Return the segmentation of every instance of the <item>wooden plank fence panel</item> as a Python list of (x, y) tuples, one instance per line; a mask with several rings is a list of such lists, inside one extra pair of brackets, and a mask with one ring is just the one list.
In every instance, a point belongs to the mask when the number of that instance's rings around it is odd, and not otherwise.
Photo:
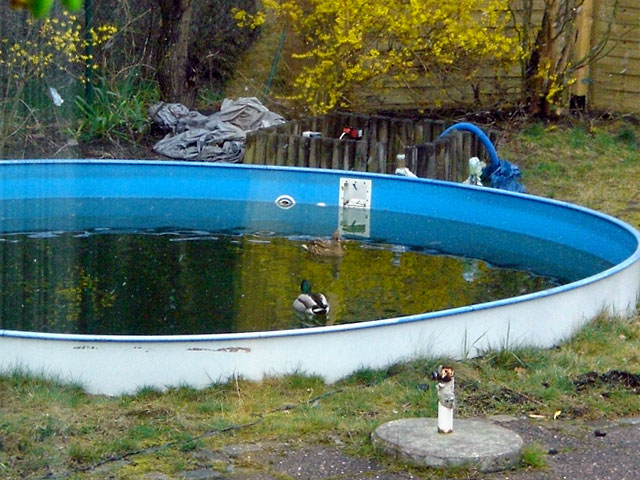
[(322, 117), (312, 117), (311, 122), (311, 128), (310, 126), (311, 131), (316, 132), (321, 132), (323, 127), (324, 122)]
[[(453, 131), (444, 138), (438, 138), (447, 125), (444, 120), (421, 119), (417, 120), (341, 113), (334, 113), (324, 119), (318, 117), (292, 122), (287, 127), (263, 129), (247, 134), (244, 162), (248, 164), (283, 165), (302, 167), (328, 168), (393, 174), (398, 166), (398, 154), (404, 154), (406, 167), (419, 176), (461, 182), (468, 176), (468, 159), (477, 156), (488, 163), (489, 159), (486, 149), (475, 134), (465, 131)], [(349, 137), (338, 139), (344, 127), (363, 128), (363, 138), (359, 141)], [(322, 128), (326, 135), (318, 137), (306, 137), (294, 132), (317, 131)], [(498, 132), (490, 130), (484, 133), (495, 143)]]
[(335, 132), (337, 127), (335, 125), (339, 123), (339, 119), (333, 115), (327, 115), (321, 118), (323, 119), (321, 126), (322, 127), (317, 130), (321, 132), (323, 138), (335, 138)]
[(379, 136), (378, 132), (379, 126), (377, 118), (371, 116), (367, 130), (368, 138), (366, 139), (370, 142), (377, 142), (379, 138)]
[(388, 160), (387, 165), (387, 173), (394, 173), (397, 166), (397, 155), (404, 153), (404, 147), (408, 144), (407, 137), (407, 131), (405, 131), (405, 122), (401, 119), (393, 119), (390, 123), (387, 157)]
[(434, 135), (434, 120), (430, 119), (424, 119), (419, 121), (423, 127), (423, 136), (422, 140), (417, 143), (428, 143), (433, 141)]
[(388, 157), (389, 151), (389, 140), (390, 120), (382, 117), (377, 120), (378, 128), (378, 156), (384, 158), (384, 170), (382, 161), (379, 164), (379, 168), (378, 172), (384, 173), (386, 170), (386, 161)]
[(408, 119), (403, 119), (402, 122), (403, 137), (404, 145), (402, 145), (402, 150), (407, 146), (414, 145), (416, 144), (415, 131), (414, 127), (415, 121)]

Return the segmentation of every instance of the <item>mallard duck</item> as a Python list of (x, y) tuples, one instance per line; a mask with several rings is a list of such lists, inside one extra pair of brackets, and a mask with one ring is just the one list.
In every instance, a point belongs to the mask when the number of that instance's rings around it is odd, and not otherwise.
[(331, 240), (315, 240), (307, 244), (303, 244), (302, 248), (313, 254), (321, 256), (342, 257), (344, 254), (344, 250), (342, 246), (340, 233), (337, 228), (333, 233)]
[(305, 278), (301, 283), (300, 288), (301, 292), (299, 296), (294, 300), (293, 305), (294, 310), (298, 313), (309, 317), (318, 316), (326, 316), (328, 313), (330, 308), (326, 298), (322, 293), (311, 293), (311, 283)]

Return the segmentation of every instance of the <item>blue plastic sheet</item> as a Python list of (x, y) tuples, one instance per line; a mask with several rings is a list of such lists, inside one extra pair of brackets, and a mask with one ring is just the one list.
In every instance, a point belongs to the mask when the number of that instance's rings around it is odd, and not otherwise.
[[(526, 189), (519, 181), (521, 173), (518, 167), (503, 159), (498, 159), (497, 165), (492, 163), (483, 169), (482, 177), (484, 182), (489, 184), (493, 188), (511, 191), (521, 193), (526, 193)], [(488, 183), (483, 179), (489, 179)]]

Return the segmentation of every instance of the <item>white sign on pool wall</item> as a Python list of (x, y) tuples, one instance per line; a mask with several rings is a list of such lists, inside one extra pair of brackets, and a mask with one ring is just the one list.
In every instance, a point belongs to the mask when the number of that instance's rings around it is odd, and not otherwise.
[(339, 216), (338, 223), (341, 234), (344, 234), (366, 238), (370, 238), (370, 227), (372, 187), (372, 183), (370, 179), (350, 178), (341, 177), (340, 181), (339, 198), (338, 202), (339, 208)]

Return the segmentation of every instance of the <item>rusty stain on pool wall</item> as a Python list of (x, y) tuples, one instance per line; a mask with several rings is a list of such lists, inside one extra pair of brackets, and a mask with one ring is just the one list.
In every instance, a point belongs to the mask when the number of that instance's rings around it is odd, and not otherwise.
[(186, 350), (189, 351), (194, 351), (198, 352), (202, 351), (215, 352), (228, 352), (232, 353), (237, 352), (242, 352), (247, 353), (251, 352), (251, 348), (245, 347), (228, 347), (215, 349), (195, 347), (191, 347)]

